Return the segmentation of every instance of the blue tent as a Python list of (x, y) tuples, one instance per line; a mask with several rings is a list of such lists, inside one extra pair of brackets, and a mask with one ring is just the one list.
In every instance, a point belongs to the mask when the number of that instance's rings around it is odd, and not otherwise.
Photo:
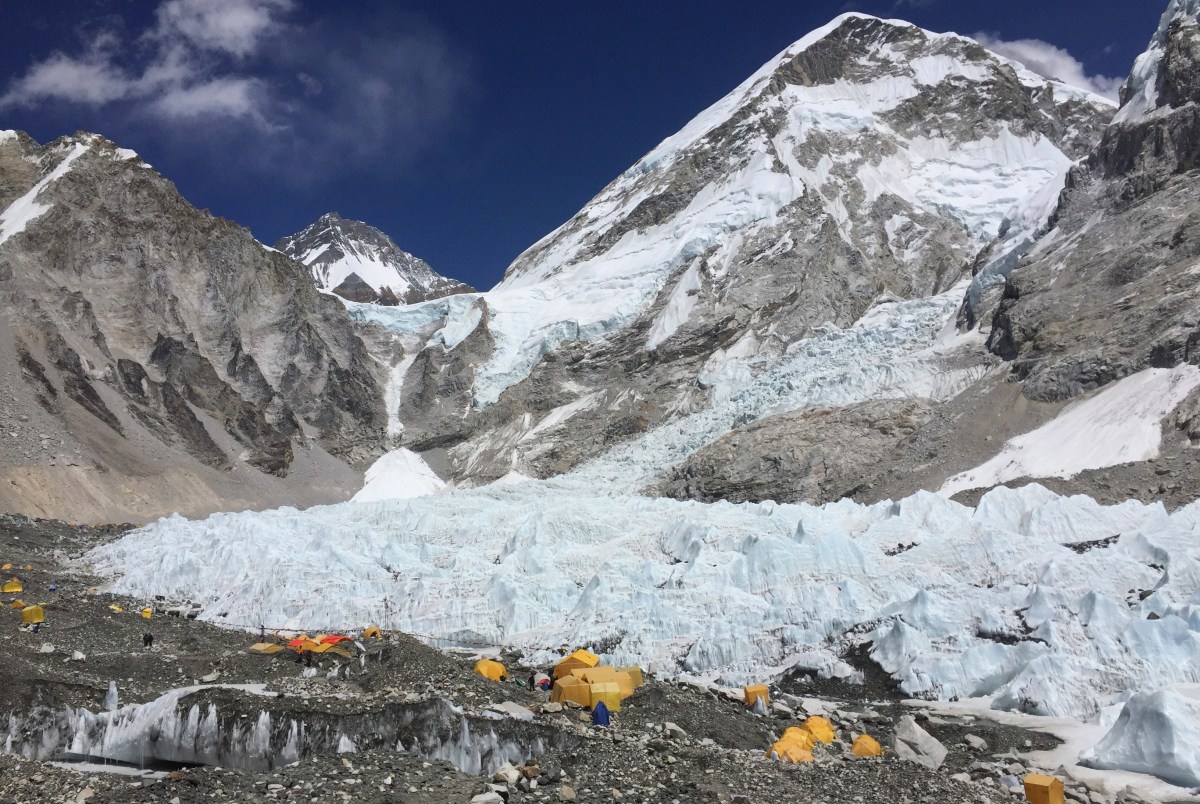
[(610, 726), (610, 717), (608, 708), (604, 702), (600, 701), (596, 705), (592, 712), (592, 723), (597, 726), (606, 727)]

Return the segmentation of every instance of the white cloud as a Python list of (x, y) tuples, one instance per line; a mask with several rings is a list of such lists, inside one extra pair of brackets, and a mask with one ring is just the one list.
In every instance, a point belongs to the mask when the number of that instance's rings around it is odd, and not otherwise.
[[(134, 41), (125, 41), (112, 32), (102, 31), (88, 44), (83, 55), (73, 57), (59, 51), (30, 67), (25, 75), (11, 82), (0, 100), (0, 108), (66, 101), (96, 107), (120, 101), (136, 101), (139, 109), (162, 118), (187, 120), (201, 115), (259, 123), (263, 121), (261, 108), (251, 101), (262, 83), (251, 77), (239, 75), (227, 58), (245, 59), (255, 54), (265, 39), (283, 28), (279, 16), (292, 8), (292, 0), (166, 0), (156, 11), (156, 26)], [(144, 57), (138, 71), (123, 66), (131, 53)]]
[(158, 26), (154, 35), (168, 43), (181, 36), (197, 48), (226, 53), (245, 58), (255, 52), (261, 39), (279, 28), (277, 13), (290, 11), (293, 6), (292, 0), (167, 0), (156, 11)]
[[(289, 19), (296, 0), (161, 0), (152, 22), (144, 30), (120, 35), (110, 31), (96, 34), (75, 55), (59, 51), (35, 63), (0, 90), (0, 110), (18, 106), (43, 110), (88, 108), (112, 122), (105, 130), (116, 136), (126, 124), (137, 126), (139, 139), (152, 135), (166, 144), (185, 143), (192, 153), (219, 153), (227, 163), (233, 154), (260, 162), (238, 167), (268, 171), (290, 170), (300, 182), (368, 166), (374, 171), (399, 164), (436, 135), (439, 124), (453, 113), (466, 86), (465, 60), (451, 51), (440, 34), (411, 16), (358, 13), (337, 4), (331, 16), (303, 25)], [(206, 123), (206, 136), (198, 140), (185, 134), (198, 122)]]
[(1044, 77), (1056, 79), (1066, 84), (1085, 89), (1113, 100), (1117, 99), (1123, 79), (1098, 75), (1089, 75), (1081, 62), (1065, 50), (1045, 41), (1035, 39), (1003, 40), (998, 35), (981, 32), (973, 37), (987, 48), (1000, 55), (1019, 62), (1032, 71)]

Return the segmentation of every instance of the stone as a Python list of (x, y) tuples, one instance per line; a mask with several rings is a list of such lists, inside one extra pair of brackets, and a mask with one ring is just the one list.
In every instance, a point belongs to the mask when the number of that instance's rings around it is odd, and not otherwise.
[(940, 768), (946, 757), (948, 750), (935, 738), (919, 726), (911, 715), (901, 718), (897, 723), (894, 742), (894, 750), (900, 758), (920, 764), (932, 770)]
[(470, 800), (470, 804), (504, 804), (504, 798), (494, 791), (489, 791), (475, 796)]
[(516, 784), (521, 777), (521, 772), (510, 763), (504, 763), (496, 772), (493, 777), (495, 781), (504, 783), (511, 786)]
[(556, 702), (551, 702), (541, 705), (541, 712), (546, 714), (559, 713), (563, 711), (563, 704)]
[(663, 725), (665, 733), (670, 737), (674, 739), (681, 739), (687, 737), (687, 732), (675, 723), (667, 721)]
[(519, 704), (510, 701), (499, 704), (494, 704), (487, 706), (488, 710), (499, 713), (510, 718), (525, 721), (531, 721), (535, 718), (532, 710)]
[(573, 788), (563, 785), (558, 790), (557, 798), (561, 802), (572, 802), (577, 800), (577, 795)]
[(979, 752), (986, 752), (988, 747), (987, 742), (982, 738), (973, 734), (966, 734), (963, 739), (964, 743), (968, 745), (973, 750)]

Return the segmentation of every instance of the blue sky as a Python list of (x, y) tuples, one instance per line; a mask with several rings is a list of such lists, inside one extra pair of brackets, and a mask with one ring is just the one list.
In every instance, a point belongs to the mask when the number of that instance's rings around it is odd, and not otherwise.
[(1087, 0), (980, 2), (973, 0), (736, 0), (561, 2), (527, 0), (418, 2), (275, 0), (61, 0), (54, 3), (8, 4), (0, 31), (0, 128), (21, 128), (43, 142), (77, 130), (97, 131), (142, 154), (194, 204), (244, 224), (267, 244), (331, 210), (372, 223), (445, 274), (489, 288), (519, 252), (564, 221), (616, 175), (796, 39), (846, 10), (905, 18), (933, 30), (983, 35), (990, 45), (1060, 78), (1111, 93), (1149, 40), (1167, 0)]

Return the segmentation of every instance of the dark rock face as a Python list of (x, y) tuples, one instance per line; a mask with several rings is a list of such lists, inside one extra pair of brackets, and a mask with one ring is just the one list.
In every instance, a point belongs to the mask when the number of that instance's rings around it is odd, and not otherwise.
[(150, 437), (211, 467), (226, 470), (239, 462), (276, 477), (288, 476), (296, 449), (317, 445), (349, 462), (365, 462), (385, 449), (386, 414), (367, 354), (340, 303), (317, 292), (303, 266), (258, 244), (247, 230), (192, 208), (166, 179), (101, 137), (82, 134), (40, 147), (23, 135), (0, 143), (0, 198), (18, 198), (71, 159), (68, 167), (43, 187), (35, 200), (46, 210), (6, 238), (0, 231), (0, 299), (8, 315), (21, 373), (46, 412), (60, 417), (77, 405), (97, 424), (126, 439)]
[(994, 320), (988, 348), (1012, 363), (1029, 397), (1041, 400), (1067, 399), (1148, 367), (1171, 367), (1184, 362), (1200, 363), (1200, 297), (1193, 272), (1200, 256), (1200, 205), (1196, 194), (1200, 154), (1200, 113), (1192, 102), (1200, 82), (1200, 48), (1194, 12), (1165, 22), (1152, 54), (1162, 53), (1155, 86), (1159, 106), (1141, 115), (1129, 106), (1142, 94), (1125, 87), (1126, 107), (1085, 161), (1071, 173), (1048, 232), (1010, 276)]
[(350, 301), (391, 306), (414, 303), (474, 291), (470, 286), (438, 274), (424, 261), (402, 250), (383, 232), (363, 222), (345, 219), (336, 213), (328, 213), (299, 233), (280, 239), (274, 247), (308, 266), (318, 286)]
[(664, 496), (703, 501), (758, 502), (769, 499), (777, 502), (821, 504), (827, 501), (856, 496), (881, 459), (929, 420), (934, 404), (924, 400), (899, 400), (866, 403), (843, 408), (805, 410), (769, 417), (732, 432), (691, 456), (687, 462), (673, 471), (655, 490)]

